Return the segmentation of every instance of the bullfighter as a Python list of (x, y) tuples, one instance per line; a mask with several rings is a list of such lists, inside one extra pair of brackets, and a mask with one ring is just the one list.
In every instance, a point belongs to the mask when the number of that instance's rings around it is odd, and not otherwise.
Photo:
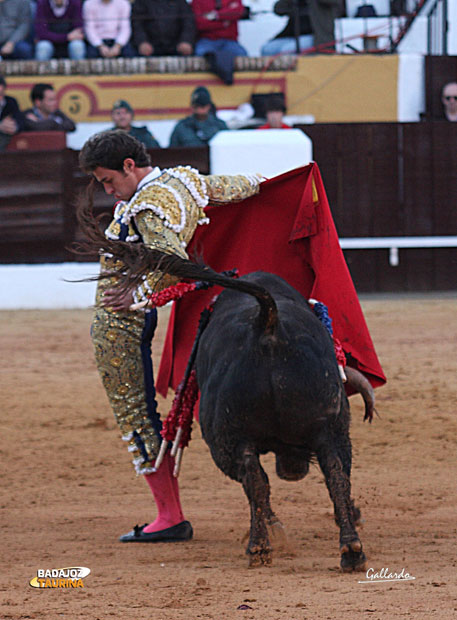
[[(151, 343), (157, 323), (157, 309), (132, 310), (131, 306), (147, 299), (151, 292), (163, 289), (176, 281), (164, 274), (150, 273), (135, 290), (128, 288), (120, 293), (115, 276), (99, 280), (96, 297), (96, 308), (91, 331), (97, 366), (117, 422), (137, 473), (144, 475), (156, 502), (158, 514), (154, 522), (138, 526), (120, 538), (120, 542), (165, 542), (190, 540), (193, 534), (191, 524), (183, 517), (177, 480), (173, 475), (174, 461), (169, 452), (157, 472), (153, 466), (161, 443), (161, 421), (157, 409), (151, 357)], [(164, 170), (152, 166), (144, 145), (124, 131), (112, 130), (91, 136), (80, 152), (80, 168), (102, 184), (107, 194), (112, 195), (118, 200), (112, 221), (105, 232), (106, 238), (134, 243), (143, 241), (148, 247), (186, 258), (186, 247), (197, 228), (209, 222), (204, 210), (208, 203), (219, 204), (238, 202), (259, 192), (261, 177), (257, 175), (203, 175), (194, 169), (181, 166)], [(112, 256), (101, 255), (101, 273), (111, 272), (121, 266)]]

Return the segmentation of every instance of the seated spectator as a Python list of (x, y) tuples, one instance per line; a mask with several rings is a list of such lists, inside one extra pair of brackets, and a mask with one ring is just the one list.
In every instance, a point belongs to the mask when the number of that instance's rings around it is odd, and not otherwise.
[(110, 129), (120, 129), (125, 131), (144, 144), (148, 149), (153, 148), (160, 148), (159, 144), (148, 130), (146, 126), (137, 127), (132, 125), (132, 121), (134, 116), (134, 111), (128, 102), (124, 100), (119, 100), (114, 103), (112, 110), (112, 119), (115, 125)]
[(131, 36), (131, 25), (130, 21), (131, 7), (129, 0), (85, 0), (83, 7), (83, 19), (85, 32), (88, 43), (87, 56), (91, 58), (102, 57), (106, 58), (123, 57), (135, 57), (133, 46), (129, 43)]
[(261, 50), (261, 55), (292, 54), (297, 54), (297, 42), (295, 26), (295, 13), (297, 9), (299, 22), (298, 27), (298, 40), (300, 52), (314, 47), (316, 52), (327, 52), (334, 51), (334, 19), (342, 14), (342, 0), (296, 0), (280, 0), (274, 4), (274, 12), (278, 15), (289, 15), (289, 20), (285, 28), (275, 38), (264, 45)]
[(245, 10), (241, 0), (192, 0), (192, 7), (195, 17), (197, 29), (197, 42), (195, 46), (195, 55), (207, 57), (211, 71), (217, 75), (228, 85), (233, 83), (234, 60), (238, 56), (247, 56), (247, 52), (238, 42), (238, 22)]
[(336, 18), (341, 16), (345, 10), (343, 0), (309, 0), (309, 11), (314, 40), (314, 45), (316, 53), (327, 53), (335, 51), (335, 46), (334, 23)]
[(13, 135), (21, 131), (24, 125), (24, 119), (22, 114), (19, 109), (16, 99), (12, 97), (5, 95), (6, 87), (6, 82), (3, 76), (0, 75), (0, 152), (5, 150)]
[(217, 118), (214, 105), (209, 92), (205, 87), (199, 86), (193, 92), (191, 98), (191, 104), (192, 114), (178, 122), (173, 131), (170, 140), (170, 147), (183, 146), (202, 146), (207, 145), (210, 139), (219, 131), (229, 129), (223, 120)]
[(268, 99), (265, 105), (266, 117), (267, 122), (263, 125), (259, 126), (258, 129), (289, 129), (292, 127), (283, 122), (283, 118), (286, 110), (282, 97), (273, 97)]
[(195, 37), (195, 22), (191, 7), (186, 0), (134, 0), (132, 11), (133, 42), (141, 56), (162, 56), (177, 55), (188, 56), (192, 54)]
[(0, 60), (17, 59), (31, 59), (33, 56), (33, 48), (31, 44), (27, 39), (32, 25), (31, 9), (29, 0), (0, 0)]
[(36, 41), (35, 60), (45, 61), (54, 58), (69, 58), (73, 60), (79, 60), (86, 57), (86, 45), (84, 41), (84, 37), (81, 4), (81, 0), (38, 0), (34, 25)]
[(451, 82), (444, 85), (442, 91), (441, 100), (443, 105), (444, 111), (444, 115), (447, 120), (453, 122), (457, 122), (457, 82)]
[(297, 53), (297, 43), (295, 25), (296, 16), (294, 11), (295, 5), (297, 8), (299, 23), (298, 31), (299, 35), (298, 39), (300, 51), (313, 47), (314, 43), (313, 31), (310, 17), (308, 0), (299, 0), (295, 3), (291, 0), (280, 0), (274, 4), (274, 13), (281, 16), (287, 15), (289, 20), (286, 26), (275, 38), (268, 42), (262, 47), (261, 52), (262, 56), (273, 56), (279, 54), (293, 54)]
[(335, 50), (334, 34), (335, 18), (342, 14), (342, 0), (296, 0), (278, 0), (274, 6), (274, 12), (278, 15), (289, 15), (289, 20), (286, 26), (274, 39), (263, 46), (261, 52), (262, 56), (273, 56), (277, 54), (297, 54), (297, 39), (295, 27), (295, 21), (298, 16), (298, 43), (300, 52), (312, 48), (317, 52), (330, 52)]
[(39, 83), (33, 87), (30, 94), (30, 98), (33, 104), (33, 108), (29, 109), (24, 112), (25, 116), (25, 129), (31, 131), (60, 131), (71, 132), (76, 130), (75, 123), (62, 112), (58, 108), (57, 96), (51, 84)]

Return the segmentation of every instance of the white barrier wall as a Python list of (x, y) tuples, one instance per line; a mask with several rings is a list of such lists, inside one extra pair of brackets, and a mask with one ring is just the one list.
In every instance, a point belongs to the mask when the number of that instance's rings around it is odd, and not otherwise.
[(420, 114), (425, 112), (425, 91), (423, 86), (425, 83), (425, 67), (424, 56), (420, 54), (401, 54), (399, 57), (398, 80), (397, 84), (398, 106), (398, 122), (416, 122), (420, 120)]
[(31, 265), (0, 265), (0, 309), (59, 309), (82, 308), (90, 307), (94, 303), (96, 282), (74, 282), (77, 280), (97, 275), (99, 271), (98, 263), (65, 263), (61, 264)]
[(212, 174), (259, 173), (269, 178), (308, 164), (312, 159), (312, 141), (300, 129), (271, 129), (269, 130), (244, 130), (219, 132), (210, 142), (210, 169)]

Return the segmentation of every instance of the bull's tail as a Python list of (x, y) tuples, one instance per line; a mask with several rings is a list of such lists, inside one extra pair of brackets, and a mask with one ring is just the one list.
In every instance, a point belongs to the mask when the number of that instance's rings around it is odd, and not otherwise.
[[(134, 252), (138, 252), (138, 257), (141, 257), (141, 265), (144, 265), (142, 274), (157, 270), (159, 270), (182, 279), (200, 280), (216, 285), (248, 294), (255, 297), (260, 307), (258, 319), (258, 324), (264, 333), (273, 334), (276, 328), (278, 316), (276, 303), (270, 293), (262, 286), (240, 279), (234, 279), (216, 272), (206, 265), (197, 263), (172, 255), (166, 254), (157, 250), (153, 250), (142, 244), (127, 244)], [(125, 257), (121, 260), (126, 264)]]
[(180, 279), (200, 280), (254, 296), (258, 301), (260, 308), (258, 320), (259, 327), (266, 333), (274, 334), (277, 323), (278, 314), (274, 299), (266, 289), (256, 284), (228, 277), (216, 272), (204, 264), (198, 264), (180, 257), (149, 248), (142, 243), (132, 243), (108, 240), (103, 234), (96, 219), (92, 215), (91, 205), (80, 203), (78, 210), (78, 218), (81, 227), (86, 236), (86, 241), (78, 245), (76, 251), (80, 253), (91, 254), (95, 252), (109, 254), (122, 263), (122, 267), (114, 273), (104, 273), (96, 278), (101, 278), (117, 276), (120, 288), (129, 288), (140, 284), (144, 275), (156, 271), (167, 273)]

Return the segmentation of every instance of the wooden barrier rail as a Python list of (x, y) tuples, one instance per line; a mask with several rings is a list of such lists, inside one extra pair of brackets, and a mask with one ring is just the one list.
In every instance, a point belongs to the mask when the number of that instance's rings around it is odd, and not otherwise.
[[(457, 193), (457, 123), (424, 122), (403, 124), (393, 123), (306, 125), (301, 128), (313, 140), (313, 155), (321, 171), (338, 232), (343, 242), (344, 254), (358, 291), (404, 291), (457, 290), (457, 249), (453, 247), (438, 247), (438, 238), (457, 236), (457, 211), (455, 205)], [(78, 152), (67, 149), (61, 151), (0, 153), (0, 263), (28, 263), (74, 261), (75, 257), (66, 248), (79, 237), (75, 216), (75, 205), (78, 195), (87, 185), (88, 178), (78, 170)], [(157, 149), (151, 152), (154, 163), (161, 167), (188, 163), (204, 173), (210, 173), (209, 148)], [(412, 238), (431, 238), (431, 246), (410, 247), (402, 251), (399, 263), (392, 262), (390, 248), (396, 245), (385, 246), (385, 238)], [(110, 213), (113, 200), (99, 189), (95, 196), (95, 213)], [(363, 239), (379, 239), (378, 247), (364, 247)], [(352, 242), (344, 247), (345, 239)]]
[[(303, 125), (302, 130), (313, 140), (313, 158), (318, 162), (340, 238), (431, 237), (457, 235), (457, 123), (435, 121), (414, 123), (364, 123)], [(411, 247), (401, 252), (401, 260), (397, 266), (389, 264), (389, 248), (360, 248), (360, 241), (358, 249), (348, 247), (343, 251), (357, 289), (365, 291), (402, 291), (457, 290), (457, 249), (453, 247)]]
[[(79, 239), (75, 211), (76, 203), (89, 183), (89, 177), (80, 171), (78, 165), (78, 152), (68, 149), (47, 151), (15, 151), (0, 153), (0, 252), (0, 263), (34, 263), (78, 260), (68, 249), (72, 242)], [(177, 165), (191, 165), (205, 174), (209, 174), (209, 149), (205, 147), (181, 147), (177, 148), (151, 150), (154, 165), (165, 168)], [(112, 197), (106, 195), (101, 187), (97, 187), (94, 197), (94, 209), (96, 214), (111, 213), (113, 202)]]

